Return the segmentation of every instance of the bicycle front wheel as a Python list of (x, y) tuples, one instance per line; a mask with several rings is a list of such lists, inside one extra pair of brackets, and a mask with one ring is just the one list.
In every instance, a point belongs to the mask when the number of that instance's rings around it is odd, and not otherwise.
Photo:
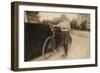
[(43, 45), (42, 51), (42, 55), (44, 59), (46, 59), (50, 57), (52, 53), (53, 47), (53, 43), (52, 36), (49, 36), (45, 41)]

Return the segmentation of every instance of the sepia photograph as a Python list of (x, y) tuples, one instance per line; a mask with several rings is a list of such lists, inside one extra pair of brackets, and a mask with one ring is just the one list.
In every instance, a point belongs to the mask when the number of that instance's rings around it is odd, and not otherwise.
[(63, 13), (51, 12), (47, 12), (25, 11), (24, 14), (24, 27), (25, 29), (24, 34), (25, 40), (24, 44), (25, 48), (24, 59), (26, 61), (34, 61), (51, 60), (56, 60), (67, 59), (65, 60), (72, 59), (85, 59), (90, 58), (90, 35), (91, 31), (90, 26), (91, 26), (90, 19), (90, 14), (74, 13)]
[(11, 7), (11, 68), (13, 71), (17, 71), (36, 70), (52, 69), (69, 68), (86, 67), (90, 67), (97, 66), (97, 7), (95, 6), (72, 5), (66, 4), (56, 4), (42, 3), (22, 2), (12, 2)]

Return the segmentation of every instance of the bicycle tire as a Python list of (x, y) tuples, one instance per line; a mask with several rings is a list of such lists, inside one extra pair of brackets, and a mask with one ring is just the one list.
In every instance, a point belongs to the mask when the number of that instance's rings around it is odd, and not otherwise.
[[(48, 52), (45, 51), (48, 50), (48, 48), (46, 47), (50, 46), (51, 43), (51, 47), (49, 49), (52, 53), (53, 44), (52, 43), (52, 36), (48, 36), (50, 37), (47, 37), (43, 45), (42, 52), (42, 54), (43, 58), (47, 58), (46, 55)], [(49, 57), (51, 55), (50, 53)]]
[(70, 35), (69, 38), (68, 48), (70, 48), (72, 44), (72, 37)]

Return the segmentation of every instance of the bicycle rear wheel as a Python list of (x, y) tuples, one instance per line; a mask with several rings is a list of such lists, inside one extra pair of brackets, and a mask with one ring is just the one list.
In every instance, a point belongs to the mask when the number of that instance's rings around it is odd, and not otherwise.
[(68, 48), (70, 48), (72, 43), (72, 37), (70, 35), (69, 38)]

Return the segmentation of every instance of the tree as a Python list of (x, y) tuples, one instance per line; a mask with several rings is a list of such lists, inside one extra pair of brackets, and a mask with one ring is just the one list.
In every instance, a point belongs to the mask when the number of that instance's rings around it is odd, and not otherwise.
[(70, 27), (73, 29), (77, 29), (77, 21), (78, 20), (74, 19), (70, 21)]
[(82, 30), (86, 30), (87, 26), (87, 20), (83, 20), (80, 25), (80, 26)]

